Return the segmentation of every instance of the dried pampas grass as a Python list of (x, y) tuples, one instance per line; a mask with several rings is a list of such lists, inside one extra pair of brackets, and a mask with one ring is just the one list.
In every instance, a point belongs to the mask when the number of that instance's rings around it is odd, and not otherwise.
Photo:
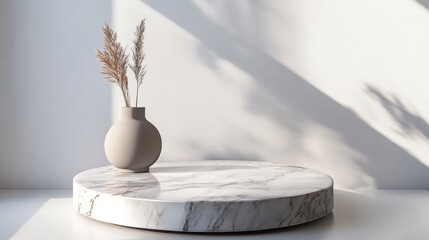
[(134, 45), (132, 49), (132, 57), (134, 64), (135, 65), (129, 65), (132, 70), (134, 74), (135, 78), (137, 82), (136, 103), (136, 107), (138, 103), (138, 97), (139, 89), (143, 81), (146, 72), (145, 68), (147, 67), (142, 65), (145, 55), (143, 51), (144, 42), (145, 20), (142, 20), (140, 24), (137, 26), (135, 34), (135, 39), (133, 42)]
[(128, 64), (128, 56), (125, 49), (120, 44), (117, 39), (117, 34), (106, 24), (101, 28), (104, 35), (103, 42), (104, 40), (104, 47), (103, 51), (96, 49), (96, 55), (98, 59), (102, 64), (102, 74), (107, 81), (117, 84), (121, 89), (125, 104), (126, 107), (130, 107), (130, 96), (128, 87), (127, 66), (129, 66), (133, 72), (137, 83), (136, 104), (136, 108), (138, 104), (138, 93), (146, 72), (146, 66), (143, 66), (143, 62), (145, 55), (143, 51), (145, 24), (144, 18), (137, 27), (133, 44), (132, 53), (133, 65)]

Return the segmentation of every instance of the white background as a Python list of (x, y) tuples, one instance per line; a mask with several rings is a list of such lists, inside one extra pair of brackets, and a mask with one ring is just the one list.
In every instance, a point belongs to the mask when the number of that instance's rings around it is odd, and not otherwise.
[(360, 188), (429, 188), (429, 2), (421, 0), (378, 0), (374, 1), (330, 0), (312, 1), (308, 0), (170, 1), (53, 1), (0, 1), (0, 188), (69, 188), (74, 174), (85, 169), (106, 164), (103, 147), (104, 136), (111, 124), (119, 118), (123, 102), (118, 88), (106, 84), (99, 73), (101, 69), (95, 58), (94, 49), (103, 47), (100, 28), (104, 22), (110, 22), (124, 45), (130, 45), (135, 27), (142, 18), (147, 18), (146, 47), (148, 71), (142, 87), (141, 102), (147, 109), (147, 118), (160, 129), (163, 140), (163, 150), (160, 161), (211, 159), (262, 160), (309, 167), (326, 172), (334, 178), (336, 187), (353, 189)]

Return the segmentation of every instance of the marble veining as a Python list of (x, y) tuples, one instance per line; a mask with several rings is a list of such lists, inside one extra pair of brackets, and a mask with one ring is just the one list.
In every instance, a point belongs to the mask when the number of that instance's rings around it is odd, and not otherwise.
[(290, 226), (314, 220), (329, 214), (333, 207), (333, 181), (327, 174), (308, 169), (266, 162), (250, 161), (207, 160), (203, 161), (173, 162), (159, 162), (152, 166), (149, 173), (125, 173), (117, 171), (111, 166), (102, 167), (88, 170), (76, 175), (73, 181), (73, 207), (81, 214), (102, 221), (131, 227), (188, 232), (227, 232), (261, 230)]

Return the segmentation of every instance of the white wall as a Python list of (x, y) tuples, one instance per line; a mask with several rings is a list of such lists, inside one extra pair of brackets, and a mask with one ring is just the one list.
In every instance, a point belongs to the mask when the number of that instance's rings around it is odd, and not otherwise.
[[(148, 117), (160, 130), (163, 138), (162, 160), (229, 159), (263, 160), (305, 166), (325, 171), (333, 176), (338, 188), (429, 188), (429, 107), (429, 12), (424, 3), (411, 0), (346, 1), (342, 0), (305, 1), (301, 0), (276, 1), (272, 0), (206, 1), (169, 1), (149, 0), (113, 1), (113, 21), (122, 41), (129, 44), (136, 24), (145, 16), (147, 20), (147, 76), (143, 85), (142, 104), (147, 107)], [(117, 88), (114, 97), (114, 120), (118, 117), (122, 100)]]
[(111, 123), (111, 95), (110, 86), (104, 82), (99, 73), (100, 69), (94, 53), (96, 47), (102, 47), (100, 28), (104, 22), (110, 22), (112, 4), (108, 1), (64, 1), (44, 0), (38, 1), (26, 0), (0, 1), (0, 152), (0, 188), (70, 188), (73, 175), (84, 169), (105, 164), (103, 146), (104, 136)]
[(142, 87), (141, 104), (147, 107), (148, 117), (160, 130), (164, 145), (160, 160), (237, 159), (263, 160), (315, 168), (331, 174), (338, 188), (429, 188), (429, 94), (429, 19), (428, 2), (421, 0), (366, 0), (362, 1), (326, 0), (319, 1), (299, 0), (178, 1), (156, 0), (102, 1), (10, 1), (0, 2), (0, 25), (0, 111), (0, 187), (71, 187), (71, 178), (77, 171), (107, 163), (103, 151), (104, 135), (110, 125), (110, 119), (117, 120), (123, 101), (116, 87), (111, 101), (110, 88), (99, 75), (100, 67), (94, 56), (94, 48), (101, 47), (100, 27), (105, 21), (112, 22), (123, 44), (129, 44), (136, 24), (145, 17), (147, 21), (146, 43), (148, 71)]

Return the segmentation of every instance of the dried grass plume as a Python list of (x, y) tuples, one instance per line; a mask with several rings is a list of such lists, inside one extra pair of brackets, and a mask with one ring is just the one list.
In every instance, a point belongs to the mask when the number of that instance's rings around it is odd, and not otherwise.
[(144, 18), (136, 28), (135, 37), (135, 38), (133, 42), (132, 55), (132, 57), (134, 65), (129, 65), (134, 74), (137, 83), (136, 102), (136, 108), (138, 103), (138, 99), (139, 89), (143, 81), (144, 75), (145, 77), (146, 69), (145, 71), (146, 66), (143, 66), (143, 61), (145, 57), (145, 55), (143, 51), (144, 43), (145, 20)]
[(130, 107), (130, 98), (129, 94), (127, 73), (128, 57), (124, 49), (117, 40), (117, 34), (106, 24), (102, 27), (102, 31), (104, 35), (104, 47), (103, 51), (96, 49), (96, 55), (98, 59), (102, 64), (102, 73), (105, 79), (109, 82), (117, 84), (121, 89), (122, 93), (125, 103), (126, 107)]
[(126, 49), (121, 46), (117, 39), (117, 33), (115, 32), (106, 24), (102, 27), (104, 46), (103, 51), (96, 49), (96, 55), (98, 59), (102, 64), (102, 74), (107, 81), (118, 85), (122, 92), (126, 107), (130, 107), (130, 96), (128, 86), (127, 67), (129, 66), (133, 72), (137, 83), (136, 102), (135, 106), (138, 106), (139, 89), (142, 84), (146, 71), (146, 66), (142, 66), (145, 56), (143, 49), (144, 43), (145, 19), (144, 18), (136, 28), (135, 34), (135, 38), (133, 42), (133, 47), (131, 50), (133, 63), (132, 65), (128, 63), (128, 56), (126, 53)]

